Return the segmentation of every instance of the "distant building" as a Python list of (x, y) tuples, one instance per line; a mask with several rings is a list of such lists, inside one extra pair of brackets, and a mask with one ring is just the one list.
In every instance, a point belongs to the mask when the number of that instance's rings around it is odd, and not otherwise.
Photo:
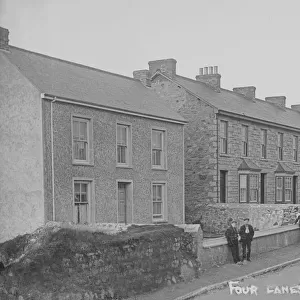
[(0, 27), (0, 128), (1, 132), (0, 155), (0, 204), (1, 208), (0, 229), (0, 242), (26, 232), (30, 232), (50, 220), (80, 223), (132, 223), (147, 224), (155, 222), (184, 223), (184, 127), (185, 119), (170, 108), (150, 89), (146, 89), (138, 80), (17, 48), (8, 45), (8, 30)]
[(300, 164), (299, 157), (300, 113), (300, 105), (293, 105), (291, 109), (286, 107), (285, 96), (267, 97), (265, 101), (255, 98), (255, 92), (256, 88), (252, 86), (235, 88), (231, 91), (222, 88), (220, 83), (221, 77), (217, 67), (201, 68), (195, 80), (181, 76), (176, 73), (176, 60), (172, 59), (149, 61), (149, 70), (134, 71), (134, 77), (141, 80), (147, 87), (151, 86), (162, 99), (168, 101), (169, 105), (188, 121), (185, 131), (185, 197), (187, 209), (187, 219), (193, 222), (198, 215), (197, 207), (201, 207), (204, 203), (299, 203), (300, 194), (299, 189)]

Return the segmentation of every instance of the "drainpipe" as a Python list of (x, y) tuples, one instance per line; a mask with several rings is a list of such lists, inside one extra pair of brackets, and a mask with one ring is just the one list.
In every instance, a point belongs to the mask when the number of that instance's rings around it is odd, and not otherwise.
[(56, 221), (55, 206), (55, 196), (54, 191), (55, 193), (54, 182), (54, 150), (53, 135), (54, 137), (53, 130), (53, 104), (56, 100), (56, 97), (54, 97), (50, 104), (50, 108), (51, 128), (51, 161), (52, 179), (52, 199), (53, 217), (53, 221)]
[(221, 202), (220, 201), (219, 188), (219, 121), (218, 116), (216, 113), (217, 133), (217, 151), (216, 149), (217, 155), (217, 203)]

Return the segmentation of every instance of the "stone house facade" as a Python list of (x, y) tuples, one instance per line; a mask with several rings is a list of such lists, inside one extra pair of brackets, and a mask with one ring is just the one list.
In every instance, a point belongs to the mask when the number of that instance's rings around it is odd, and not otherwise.
[(151, 87), (159, 96), (188, 121), (185, 130), (185, 183), (186, 217), (189, 222), (195, 221), (199, 216), (199, 211), (204, 209), (203, 205), (218, 203), (263, 204), (288, 204), (299, 203), (300, 199), (299, 183), (300, 167), (299, 145), (300, 125), (300, 105), (293, 105), (290, 109), (285, 106), (285, 96), (268, 97), (264, 100), (256, 99), (255, 94), (256, 88), (252, 86), (235, 88), (231, 91), (221, 87), (221, 77), (217, 67), (201, 68), (195, 80), (181, 76), (176, 73), (176, 60), (172, 59), (149, 61), (149, 69), (136, 71), (133, 74), (134, 78), (140, 79), (147, 87)]
[(146, 224), (164, 222), (176, 224), (184, 224), (184, 125), (186, 121), (177, 113), (164, 104), (154, 92), (144, 87), (139, 80), (66, 61), (21, 49), (8, 44), (8, 30), (0, 27), (0, 123), (1, 135), (0, 158), (0, 183), (1, 195), (0, 242), (21, 234), (32, 231), (47, 221), (72, 222), (82, 224), (105, 223), (125, 223)]

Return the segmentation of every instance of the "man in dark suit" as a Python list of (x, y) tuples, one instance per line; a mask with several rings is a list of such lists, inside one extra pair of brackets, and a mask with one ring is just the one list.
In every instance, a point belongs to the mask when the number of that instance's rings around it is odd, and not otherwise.
[(242, 247), (243, 255), (243, 260), (244, 262), (247, 258), (247, 261), (252, 261), (250, 260), (251, 248), (251, 243), (253, 239), (254, 233), (253, 227), (249, 224), (249, 218), (245, 218), (244, 220), (244, 224), (240, 227), (239, 234), (241, 238)]
[(233, 220), (231, 223), (230, 227), (226, 230), (225, 235), (226, 238), (231, 251), (234, 263), (238, 264), (242, 264), (241, 263), (239, 255), (238, 235), (238, 232), (236, 226), (237, 226), (237, 222)]

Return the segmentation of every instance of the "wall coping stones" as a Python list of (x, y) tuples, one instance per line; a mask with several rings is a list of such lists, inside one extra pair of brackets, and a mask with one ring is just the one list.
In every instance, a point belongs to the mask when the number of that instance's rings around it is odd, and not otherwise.
[(180, 228), (184, 229), (184, 232), (198, 232), (200, 227), (200, 224), (182, 224), (178, 225), (174, 225)]
[[(270, 229), (266, 230), (259, 231), (255, 231), (254, 239), (275, 234), (299, 229), (299, 225), (297, 224), (295, 225), (288, 225)], [(228, 244), (227, 243), (227, 241), (225, 237), (219, 237), (221, 238), (216, 238), (204, 239), (203, 242), (203, 248), (208, 248), (220, 246)]]

